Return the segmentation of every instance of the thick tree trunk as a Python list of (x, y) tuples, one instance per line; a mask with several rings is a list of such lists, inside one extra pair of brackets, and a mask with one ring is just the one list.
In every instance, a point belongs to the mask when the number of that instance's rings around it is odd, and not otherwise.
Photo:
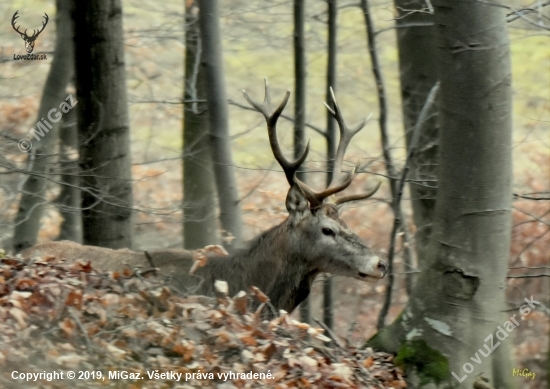
[(37, 122), (43, 119), (48, 123), (42, 130), (45, 134), (36, 133), (35, 138), (29, 139), (34, 143), (29, 157), (33, 160), (29, 165), (32, 173), (27, 178), (23, 186), (23, 191), (15, 221), (13, 244), (14, 251), (17, 252), (34, 245), (37, 239), (44, 204), (47, 203), (46, 194), (47, 181), (46, 176), (56, 173), (54, 169), (57, 158), (55, 151), (58, 140), (59, 121), (54, 113), (48, 117), (49, 112), (55, 108), (58, 112), (62, 112), (59, 108), (67, 97), (66, 89), (73, 73), (73, 58), (72, 25), (70, 11), (70, 0), (57, 0), (56, 37), (54, 56), (44, 88), (38, 113)]
[(73, 13), (74, 26), (76, 82), (78, 101), (77, 119), (79, 131), (79, 143), (82, 196), (83, 242), (88, 245), (101, 246), (115, 249), (132, 246), (132, 191), (130, 143), (123, 40), (122, 5), (120, 0), (99, 0), (95, 1), (74, 2)]
[[(434, 18), (427, 8), (427, 3), (423, 0), (395, 0), (397, 36), (403, 115), (407, 145), (410, 145), (412, 130), (416, 123), (421, 110), (431, 89), (437, 80), (437, 50), (435, 38)], [(431, 237), (437, 182), (437, 148), (438, 124), (436, 112), (433, 108), (431, 115), (421, 128), (415, 158), (410, 162), (409, 185), (412, 200), (413, 218), (416, 228), (415, 240), (419, 263), (421, 267)]]
[(210, 140), (220, 211), (220, 220), (223, 231), (228, 236), (227, 245), (230, 251), (242, 245), (242, 225), (237, 183), (234, 175), (228, 124), (228, 112), (224, 76), (221, 37), (219, 23), (218, 0), (198, 0), (200, 10), (199, 15), (200, 36), (202, 43), (202, 53), (201, 66), (204, 73), (208, 112), (208, 119), (210, 130)]
[(184, 112), (183, 145), (183, 190), (184, 194), (183, 211), (184, 217), (183, 221), (184, 247), (188, 249), (200, 248), (210, 244), (219, 244), (216, 197), (215, 196), (215, 185), (209, 139), (208, 120), (205, 104), (193, 102), (204, 98), (204, 87), (205, 83), (203, 71), (199, 66), (202, 48), (199, 36), (198, 15), (198, 7), (195, 2), (186, 8), (186, 47), (185, 70)]
[[(433, 229), (425, 265), (406, 308), (396, 322), (381, 331), (369, 344), (398, 353), (396, 361), (405, 365), (413, 388), (456, 387), (471, 389), (477, 375), (483, 372), (495, 388), (513, 388), (511, 357), (507, 350), (511, 341), (508, 334), (515, 326), (509, 313), (505, 314), (504, 287), (509, 253), (511, 225), (511, 73), (505, 15), (498, 7), (473, 1), (440, 0), (434, 3), (437, 37), (440, 86), (440, 114), (439, 155), (438, 186)], [(516, 320), (524, 312), (517, 311)], [(505, 328), (505, 337), (498, 327)], [(490, 348), (498, 344), (494, 353)]]

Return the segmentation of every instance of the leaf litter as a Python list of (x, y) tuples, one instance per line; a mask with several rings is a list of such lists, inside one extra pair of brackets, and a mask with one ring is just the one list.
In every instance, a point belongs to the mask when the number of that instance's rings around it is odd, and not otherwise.
[[(335, 347), (329, 347), (330, 339), (323, 330), (292, 319), (288, 313), (281, 311), (277, 314), (264, 293), (255, 287), (232, 298), (225, 295), (226, 285), (218, 284), (218, 298), (184, 295), (169, 288), (150, 272), (130, 271), (106, 273), (92, 267), (89, 262), (66, 263), (53, 257), (28, 260), (10, 257), (0, 258), (0, 386), (8, 388), (211, 388), (222, 389), (245, 388), (407, 388), (401, 369), (393, 365), (393, 355), (366, 349), (346, 347), (337, 342)], [(12, 371), (25, 373), (64, 372), (64, 379), (49, 381), (43, 377), (35, 381), (13, 380)], [(101, 378), (66, 379), (68, 371), (81, 372), (101, 372)], [(134, 379), (127, 378), (132, 372)]]

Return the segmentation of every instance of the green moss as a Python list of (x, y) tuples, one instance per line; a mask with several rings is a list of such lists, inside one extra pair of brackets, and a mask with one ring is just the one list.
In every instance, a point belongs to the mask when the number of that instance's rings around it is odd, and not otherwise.
[(371, 337), (362, 347), (371, 347), (376, 350), (396, 354), (400, 348), (402, 343), (405, 339), (405, 331), (403, 322), (405, 309), (398, 316), (394, 322), (388, 326), (383, 328)]
[(367, 347), (371, 347), (376, 350), (384, 350), (384, 348), (381, 339), (380, 331), (376, 333), (371, 337), (371, 338), (364, 343), (363, 347), (365, 348)]
[(420, 380), (420, 384), (422, 385), (434, 382), (438, 384), (447, 379), (450, 373), (449, 370), (448, 360), (439, 352), (429, 347), (425, 341), (419, 339), (411, 341), (405, 342), (398, 351), (397, 356), (395, 360), (395, 364), (402, 367), (406, 371), (412, 367), (416, 368), (416, 371)]

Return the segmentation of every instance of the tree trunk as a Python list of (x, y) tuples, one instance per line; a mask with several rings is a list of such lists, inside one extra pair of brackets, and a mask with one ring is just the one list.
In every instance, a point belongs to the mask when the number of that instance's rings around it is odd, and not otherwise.
[(130, 143), (123, 40), (122, 5), (120, 0), (97, 0), (74, 3), (73, 14), (74, 25), (76, 82), (78, 101), (77, 117), (79, 138), (80, 165), (83, 190), (82, 203), (83, 242), (88, 245), (101, 246), (115, 249), (132, 246), (132, 207), (133, 203), (132, 192)]
[(221, 227), (227, 238), (228, 249), (232, 250), (242, 245), (242, 224), (237, 184), (234, 173), (229, 134), (227, 101), (225, 87), (221, 37), (219, 23), (218, 0), (198, 0), (200, 10), (199, 15), (200, 36), (202, 43), (202, 52), (201, 67), (204, 72), (208, 114), (208, 121), (210, 129), (210, 142), (214, 168), (214, 172), (219, 202)]
[[(392, 210), (394, 214), (394, 219), (397, 229), (395, 233), (400, 230), (403, 232), (402, 237), (402, 245), (404, 254), (405, 263), (409, 262), (410, 267), (411, 257), (409, 243), (410, 242), (406, 219), (401, 209), (401, 204), (398, 200), (397, 177), (397, 171), (391, 153), (389, 135), (387, 125), (388, 107), (384, 81), (381, 67), (376, 46), (376, 36), (374, 24), (371, 14), (368, 0), (361, 0), (360, 4), (364, 17), (367, 35), (367, 45), (371, 61), (373, 75), (376, 85), (376, 89), (379, 105), (379, 125), (382, 149), (392, 197)], [(391, 305), (395, 277), (394, 272), (395, 239), (391, 238), (388, 252), (387, 263), (387, 282), (385, 300), (379, 315), (377, 326), (380, 330), (383, 326)], [(411, 285), (407, 283), (407, 292), (410, 294)]]
[[(413, 388), (456, 387), (471, 389), (476, 375), (483, 372), (495, 388), (513, 388), (511, 358), (507, 349), (511, 340), (504, 337), (499, 329), (504, 327), (506, 336), (515, 327), (509, 319), (513, 314), (503, 314), (505, 307), (504, 288), (510, 247), (512, 182), (511, 151), (511, 73), (505, 14), (494, 6), (473, 1), (456, 2), (451, 0), (434, 1), (438, 51), (438, 73), (440, 81), (440, 126), (446, 130), (439, 133), (439, 180), (434, 217), (434, 226), (424, 267), (407, 306), (401, 315), (391, 326), (384, 329), (369, 342), (372, 346), (398, 353), (396, 362), (404, 364)], [(492, 353), (490, 337), (501, 346)]]
[(186, 42), (184, 108), (183, 148), (183, 190), (184, 194), (183, 211), (184, 217), (183, 221), (184, 247), (188, 249), (200, 248), (210, 244), (219, 244), (218, 227), (216, 215), (217, 209), (215, 194), (215, 185), (209, 139), (208, 123), (205, 104), (193, 102), (204, 98), (204, 88), (205, 82), (203, 72), (199, 67), (202, 47), (199, 36), (198, 15), (198, 5), (193, 3), (186, 8)]
[(56, 205), (63, 219), (57, 240), (68, 240), (80, 243), (82, 242), (82, 230), (80, 181), (78, 165), (78, 159), (75, 155), (78, 149), (78, 135), (76, 119), (76, 112), (72, 109), (67, 115), (63, 116), (59, 132), (60, 144), (60, 171), (62, 186), (61, 191), (56, 201)]
[[(437, 80), (437, 48), (435, 42), (434, 16), (426, 10), (427, 4), (424, 0), (395, 0), (397, 36), (403, 115), (407, 147), (410, 145), (412, 131), (418, 119), (419, 114), (431, 89)], [(437, 144), (438, 128), (436, 109), (433, 109), (429, 118), (421, 128), (415, 158), (410, 162), (409, 187), (412, 201), (413, 217), (416, 228), (415, 238), (418, 261), (421, 267), (427, 250), (431, 235), (437, 183), (437, 177), (436, 173), (438, 142)]]
[[(307, 76), (306, 63), (305, 36), (305, 0), (294, 0), (294, 60), (295, 82), (295, 101), (294, 112), (295, 116), (294, 127), (294, 155), (296, 159), (301, 155), (306, 145), (305, 136), (306, 93)], [(305, 178), (305, 172), (301, 170), (296, 173), (296, 177), (304, 182)]]
[[(295, 93), (295, 98), (294, 113), (295, 117), (294, 124), (294, 157), (298, 158), (304, 150), (305, 144), (305, 124), (306, 102), (307, 76), (306, 61), (305, 38), (305, 0), (294, 0), (293, 8), (294, 22), (294, 33), (293, 37), (294, 57)], [(299, 306), (301, 321), (307, 323), (311, 322), (310, 315), (310, 299), (306, 298)], [(296, 172), (296, 177), (306, 183), (307, 177), (303, 168)]]
[(14, 251), (17, 252), (32, 246), (36, 243), (44, 205), (47, 201), (46, 196), (47, 176), (55, 174), (54, 169), (57, 158), (55, 151), (58, 139), (59, 120), (54, 112), (49, 116), (50, 111), (55, 108), (57, 112), (62, 112), (59, 108), (67, 96), (66, 88), (73, 74), (73, 57), (72, 26), (69, 0), (57, 0), (56, 35), (56, 42), (53, 59), (44, 88), (38, 113), (37, 122), (43, 119), (52, 127), (42, 126), (42, 135), (35, 133), (34, 138), (29, 139), (35, 144), (29, 157), (31, 173), (27, 178), (23, 186), (23, 191), (15, 221), (13, 244)]
[[(327, 67), (326, 102), (332, 101), (330, 89), (332, 88), (336, 93), (337, 79), (337, 19), (338, 13), (337, 0), (327, 0), (328, 9), (327, 14), (328, 18), (327, 23), (327, 31), (328, 35), (327, 44)], [(337, 139), (336, 132), (336, 123), (332, 115), (327, 111), (326, 115), (327, 165), (327, 188), (332, 180)], [(329, 329), (333, 329), (333, 314), (332, 291), (332, 276), (325, 274), (323, 289), (324, 298), (323, 311), (324, 315), (323, 320)]]

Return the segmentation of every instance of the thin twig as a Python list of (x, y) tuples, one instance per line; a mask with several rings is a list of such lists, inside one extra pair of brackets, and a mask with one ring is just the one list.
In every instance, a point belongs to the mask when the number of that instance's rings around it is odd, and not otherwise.
[[(228, 103), (237, 107), (241, 108), (245, 110), (256, 111), (256, 109), (239, 103), (232, 100), (228, 100)], [(324, 137), (326, 137), (326, 133), (321, 129), (320, 128), (310, 124), (306, 123), (305, 122), (305, 126), (313, 130)], [(295, 122), (295, 119), (289, 116), (284, 114), (280, 114), (280, 117), (285, 119), (293, 123)]]
[(536, 197), (532, 196), (513, 193), (514, 199), (518, 198), (532, 200), (538, 201), (545, 200), (550, 200), (550, 197)]
[(512, 276), (508, 276), (505, 278), (511, 278), (509, 279), (518, 278), (533, 278), (546, 277), (550, 277), (550, 274), (538, 274), (534, 275), (524, 275)]
[(307, 341), (302, 341), (303, 345), (314, 349), (318, 352), (324, 355), (328, 359), (332, 362), (338, 362), (338, 358), (330, 352), (328, 348), (324, 346), (319, 346), (315, 344), (311, 343)]
[(144, 251), (144, 254), (149, 263), (152, 268), (156, 268), (158, 266), (156, 266), (152, 257), (148, 252), (149, 251)]
[(430, 91), (413, 129), (407, 157), (400, 179), (397, 186), (397, 194), (394, 200), (394, 210), (396, 211), (394, 215), (394, 221), (392, 231), (390, 238), (390, 246), (388, 254), (388, 278), (386, 290), (385, 300), (378, 319), (377, 328), (380, 330), (384, 325), (385, 320), (391, 304), (392, 290), (394, 281), (393, 266), (393, 259), (395, 251), (395, 244), (397, 233), (400, 228), (402, 215), (401, 214), (399, 204), (400, 203), (407, 174), (409, 170), (411, 161), (414, 156), (417, 147), (420, 131), (426, 120), (428, 112), (434, 103), (437, 92), (439, 88), (439, 82), (437, 82)]
[[(382, 147), (386, 171), (390, 178), (389, 181), (392, 198), (393, 209), (394, 215), (398, 215), (400, 223), (402, 221), (400, 228), (403, 230), (402, 240), (404, 252), (404, 259), (409, 262), (412, 257), (409, 241), (409, 234), (407, 228), (407, 224), (401, 211), (401, 206), (400, 201), (395, 201), (397, 196), (397, 174), (394, 162), (392, 157), (387, 125), (388, 108), (384, 82), (378, 56), (376, 49), (376, 37), (374, 25), (370, 12), (368, 0), (361, 0), (360, 6), (364, 15), (367, 33), (367, 45), (371, 60), (373, 75), (376, 82), (380, 113), (379, 118), (379, 123)], [(393, 285), (393, 255), (388, 261), (388, 273), (390, 277), (388, 279)], [(408, 277), (406, 280), (408, 290), (412, 289), (412, 280)], [(410, 266), (410, 263), (406, 263)]]
[(518, 208), (514, 206), (512, 206), (513, 209), (530, 217), (534, 220), (543, 224), (549, 227), (550, 227), (550, 223), (542, 219), (541, 218), (526, 211)]
[(521, 251), (517, 254), (515, 259), (513, 260), (516, 261), (520, 260), (521, 257), (523, 253), (524, 253), (534, 244), (543, 237), (550, 232), (550, 228), (547, 229), (542, 233), (536, 236), (536, 237), (523, 247)]
[(350, 347), (351, 343), (352, 343), (351, 340), (352, 335), (356, 328), (358, 324), (358, 322), (357, 321), (353, 321), (348, 328), (346, 342), (348, 347)]
[(264, 172), (262, 176), (252, 188), (250, 188), (248, 192), (239, 199), (239, 203), (242, 203), (243, 201), (254, 193), (255, 193), (257, 189), (264, 181), (272, 170), (274, 169), (276, 162), (277, 161), (273, 160), (270, 165), (268, 169)]
[[(134, 274), (139, 278), (143, 280), (145, 280), (144, 276), (150, 273), (157, 276), (159, 268), (155, 267), (152, 268), (142, 269), (140, 269), (136, 270)], [(147, 280), (148, 282), (152, 282), (151, 280)]]
[(82, 332), (86, 342), (87, 350), (88, 353), (91, 354), (93, 350), (93, 346), (91, 341), (88, 335), (87, 331), (82, 323), (76, 314), (73, 308), (68, 308), (69, 315), (70, 315), (77, 324), (80, 329)]
[(334, 342), (338, 348), (343, 349), (345, 348), (341, 343), (336, 334), (324, 323), (323, 322), (316, 318), (312, 318), (315, 322), (321, 326), (327, 333), (328, 335)]

